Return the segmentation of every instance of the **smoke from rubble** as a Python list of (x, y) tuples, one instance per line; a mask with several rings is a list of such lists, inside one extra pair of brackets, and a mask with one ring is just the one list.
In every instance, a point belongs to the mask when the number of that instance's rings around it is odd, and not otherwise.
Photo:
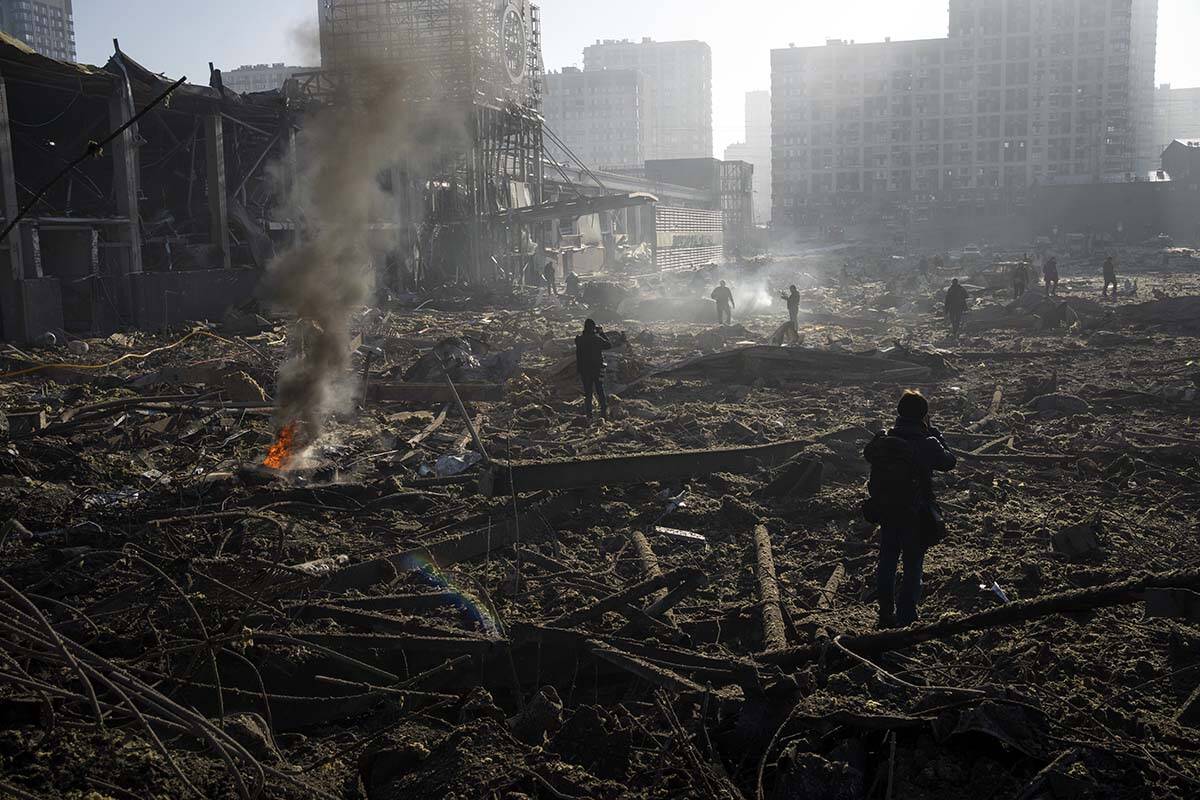
[[(380, 177), (399, 164), (423, 176), (442, 152), (463, 147), (468, 140), (466, 116), (448, 103), (407, 101), (438, 96), (429, 76), (418, 76), (391, 65), (363, 63), (354, 69), (354, 97), (343, 97), (305, 118), (293, 153), (274, 168), (283, 205), (279, 212), (297, 223), (303, 236), (270, 264), (266, 284), (269, 299), (300, 319), (298, 342), (278, 376), (276, 424), (301, 423), (303, 441), (310, 444), (322, 434), (327, 419), (352, 398), (350, 326), (353, 315), (369, 299), (374, 283), (371, 246), (380, 247), (380, 230), (370, 231), (372, 222), (397, 222), (396, 199), (382, 188)], [(410, 232), (423, 221), (417, 218), (392, 227), (387, 247), (398, 248), (406, 231)]]

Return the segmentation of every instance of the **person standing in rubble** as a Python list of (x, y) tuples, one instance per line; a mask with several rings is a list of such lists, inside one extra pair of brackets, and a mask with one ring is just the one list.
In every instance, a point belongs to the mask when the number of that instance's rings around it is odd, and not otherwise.
[(558, 296), (557, 279), (557, 274), (555, 264), (553, 260), (547, 260), (543, 272), (543, 277), (547, 286), (548, 296)]
[(947, 291), (945, 302), (945, 312), (951, 326), (953, 339), (958, 339), (962, 321), (968, 307), (968, 294), (965, 288), (961, 285), (956, 277)]
[(719, 285), (711, 294), (711, 299), (715, 300), (717, 304), (718, 324), (723, 325), (732, 324), (732, 312), (736, 305), (731, 290), (727, 287), (726, 282), (722, 280)]
[[(892, 430), (877, 435), (863, 452), (871, 467), (870, 497), (863, 506), (867, 520), (880, 525), (881, 534), (877, 576), (880, 628), (911, 625), (917, 621), (922, 585), (924, 559), (928, 549), (945, 539), (946, 527), (933, 490), (933, 471), (948, 472), (955, 468), (957, 459), (939, 432), (930, 422), (928, 401), (918, 391), (906, 391), (898, 404), (898, 418)], [(896, 570), (902, 559), (904, 569), (898, 598), (896, 594)]]
[(1044, 262), (1043, 269), (1043, 278), (1047, 296), (1056, 296), (1059, 280), (1058, 263), (1056, 257), (1052, 256)]
[(1028, 265), (1027, 259), (1014, 265), (1012, 272), (1012, 283), (1014, 300), (1019, 300), (1025, 293), (1028, 287)]
[(586, 319), (582, 334), (575, 338), (577, 370), (581, 380), (585, 398), (585, 414), (589, 422), (593, 417), (593, 396), (598, 400), (601, 418), (607, 420), (607, 398), (603, 380), (605, 367), (603, 352), (611, 349), (612, 345), (604, 331), (591, 319)]
[(1112, 285), (1112, 299), (1117, 301), (1117, 292), (1118, 288), (1115, 263), (1114, 258), (1110, 255), (1106, 259), (1103, 265), (1104, 289), (1102, 294), (1107, 299), (1109, 286)]
[(798, 318), (800, 302), (800, 295), (796, 286), (791, 284), (789, 294), (782, 294), (781, 298), (786, 302), (791, 325), (793, 331), (798, 334)]

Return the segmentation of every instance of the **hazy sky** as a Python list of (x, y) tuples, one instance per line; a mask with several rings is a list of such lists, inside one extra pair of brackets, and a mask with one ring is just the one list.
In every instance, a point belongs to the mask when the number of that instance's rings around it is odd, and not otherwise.
[[(868, 41), (945, 36), (948, 25), (946, 0), (721, 0), (542, 0), (543, 48), (548, 69), (582, 64), (582, 48), (601, 38), (701, 39), (711, 44), (714, 56), (714, 140), (719, 157), (727, 144), (743, 139), (743, 98), (745, 91), (770, 88), (769, 52), (771, 48), (822, 43), (827, 37)], [(207, 62), (229, 69), (245, 63), (281, 61), (308, 64), (317, 58), (298, 31), (315, 24), (316, 0), (76, 0), (75, 17), (80, 61), (103, 64), (112, 52), (112, 38), (119, 37), (123, 50), (149, 68), (173, 76), (187, 75), (194, 83), (207, 83)], [(1157, 80), (1179, 86), (1200, 86), (1200, 60), (1193, 51), (1200, 32), (1200, 0), (1161, 0)]]

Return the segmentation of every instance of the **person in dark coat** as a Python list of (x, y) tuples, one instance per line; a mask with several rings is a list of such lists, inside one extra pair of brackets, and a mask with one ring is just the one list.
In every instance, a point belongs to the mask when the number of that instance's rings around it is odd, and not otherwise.
[(548, 291), (548, 295), (554, 296), (558, 296), (557, 281), (557, 275), (555, 263), (551, 260), (547, 260), (543, 272), (543, 277), (546, 283)]
[(958, 339), (963, 318), (966, 312), (968, 303), (968, 292), (961, 286), (956, 277), (948, 289), (945, 301), (945, 312), (950, 322), (953, 338)]
[[(930, 542), (930, 527), (943, 525), (933, 489), (933, 471), (949, 472), (955, 468), (957, 459), (936, 428), (929, 423), (929, 403), (919, 392), (909, 391), (901, 398), (898, 408), (898, 419), (888, 434), (908, 441), (912, 446), (920, 487), (914, 500), (912, 513), (883, 522), (877, 575), (878, 598), (880, 627), (909, 626), (917, 620), (921, 594), (924, 558)], [(895, 573), (902, 558), (904, 567), (899, 596), (895, 596)]]
[(1012, 272), (1012, 283), (1014, 300), (1018, 300), (1024, 295), (1028, 288), (1028, 273), (1029, 261), (1027, 257), (1020, 262), (1014, 265)]
[(1106, 299), (1108, 296), (1108, 289), (1111, 284), (1112, 287), (1112, 299), (1117, 300), (1117, 280), (1115, 262), (1112, 256), (1108, 256), (1105, 261), (1103, 267), (1104, 288), (1103, 295)]
[(1057, 290), (1059, 279), (1058, 263), (1056, 257), (1053, 256), (1046, 260), (1043, 266), (1043, 277), (1047, 296), (1057, 295)]
[(711, 298), (717, 302), (718, 325), (732, 324), (732, 311), (735, 306), (734, 298), (731, 291), (727, 286), (725, 281), (720, 281), (719, 286), (711, 293)]
[(603, 352), (612, 348), (612, 344), (603, 330), (591, 319), (586, 319), (583, 333), (575, 338), (578, 376), (580, 376), (585, 397), (585, 414), (590, 421), (593, 417), (593, 395), (598, 401), (602, 420), (607, 418), (607, 398), (603, 382), (605, 366)]
[(781, 295), (781, 297), (786, 303), (792, 328), (794, 332), (799, 333), (798, 328), (798, 318), (800, 303), (800, 295), (796, 286), (792, 285), (788, 294)]

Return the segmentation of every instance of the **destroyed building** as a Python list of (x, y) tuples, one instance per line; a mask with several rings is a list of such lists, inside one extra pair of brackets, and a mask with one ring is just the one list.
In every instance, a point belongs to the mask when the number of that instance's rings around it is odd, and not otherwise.
[[(273, 247), (265, 224), (272, 197), (264, 166), (282, 155), (293, 123), (292, 108), (282, 97), (244, 97), (207, 86), (173, 84), (118, 50), (102, 69), (44, 57), (13, 38), (0, 40), (0, 175), (8, 227), (0, 318), (6, 340), (29, 341), (50, 330), (97, 336), (127, 324), (156, 329), (188, 319), (220, 318), (226, 308), (250, 297)], [(124, 127), (123, 132), (102, 148), (91, 144)]]

